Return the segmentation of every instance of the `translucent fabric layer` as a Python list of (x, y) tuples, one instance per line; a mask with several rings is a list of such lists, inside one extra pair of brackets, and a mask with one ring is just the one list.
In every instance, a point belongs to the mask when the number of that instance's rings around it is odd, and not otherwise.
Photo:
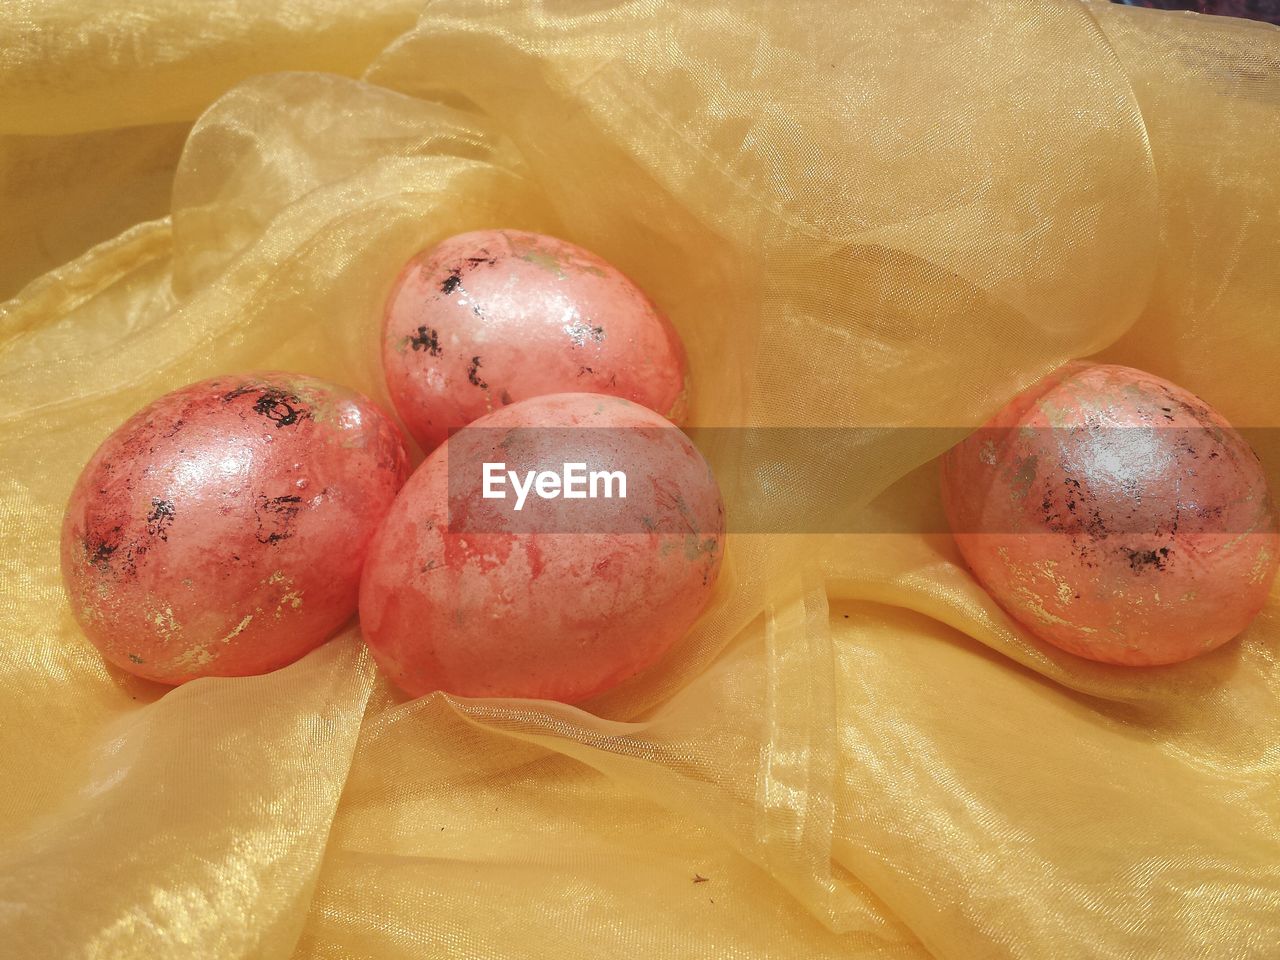
[[(73, 622), (58, 577), (58, 529), (67, 493), (97, 443), (135, 409), (162, 392), (217, 372), (283, 367), (349, 384), (387, 403), (377, 355), (382, 303), (401, 264), (417, 250), (460, 230), (505, 226), (551, 231), (597, 251), (633, 276), (671, 316), (690, 350), (696, 426), (974, 427), (1023, 387), (1070, 358), (1096, 356), (1149, 369), (1197, 392), (1240, 426), (1280, 426), (1280, 179), (1280, 31), (1261, 25), (1078, 2), (553, 2), (501, 5), (453, 0), (417, 4), (54, 2), (0, 8), (1, 237), (0, 310), (0, 770), (0, 953), (24, 958), (558, 958), (568, 957), (1269, 958), (1280, 941), (1280, 597), (1238, 641), (1184, 666), (1142, 670), (1106, 667), (1060, 653), (1027, 635), (976, 585), (945, 535), (732, 535), (714, 606), (662, 664), (582, 709), (538, 702), (402, 698), (376, 673), (353, 624), (331, 643), (277, 674), (163, 689), (106, 669)], [(708, 450), (732, 513), (892, 514), (937, 526), (936, 431), (848, 431), (848, 439), (781, 466), (742, 449)]]

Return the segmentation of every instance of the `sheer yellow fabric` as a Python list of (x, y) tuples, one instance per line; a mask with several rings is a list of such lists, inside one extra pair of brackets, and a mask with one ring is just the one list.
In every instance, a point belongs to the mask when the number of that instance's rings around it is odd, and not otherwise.
[[(59, 515), (76, 474), (97, 443), (132, 410), (171, 387), (225, 370), (283, 366), (350, 384), (386, 401), (375, 344), (382, 299), (403, 260), (453, 231), (508, 224), (573, 238), (621, 265), (668, 310), (690, 349), (696, 425), (975, 426), (1017, 390), (1068, 358), (1096, 354), (1175, 378), (1245, 426), (1280, 425), (1280, 180), (1280, 31), (1256, 25), (1074, 2), (749, 3), (432, 2), (413, 26), (414, 4), (54, 2), (0, 8), (0, 131), (4, 136), (4, 284), (22, 293), (0, 307), (0, 713), (0, 952), (12, 957), (523, 958), (584, 957), (1272, 958), (1280, 938), (1280, 603), (1271, 603), (1242, 639), (1185, 666), (1131, 672), (1077, 660), (1029, 638), (975, 585), (946, 537), (919, 535), (733, 535), (713, 609), (659, 667), (583, 709), (524, 701), (406, 700), (387, 687), (361, 649), (357, 625), (306, 659), (269, 676), (162, 689), (106, 669), (71, 621), (56, 568)], [(867, 510), (936, 522), (935, 434), (859, 434), (783, 471), (710, 449), (732, 514), (852, 517)]]

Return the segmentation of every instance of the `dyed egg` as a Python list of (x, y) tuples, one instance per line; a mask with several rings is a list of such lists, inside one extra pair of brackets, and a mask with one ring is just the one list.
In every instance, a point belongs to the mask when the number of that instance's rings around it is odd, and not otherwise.
[(1191, 393), (1148, 373), (1122, 366), (1070, 364), (1014, 399), (985, 426), (947, 453), (942, 462), (944, 504), (959, 547), (974, 575), (1008, 612), (1042, 639), (1080, 656), (1114, 664), (1153, 665), (1182, 661), (1222, 645), (1243, 630), (1264, 605), (1277, 567), (1280, 539), (1263, 469), (1247, 443), (1220, 415)]
[(205, 380), (165, 395), (135, 414), (103, 442), (83, 471), (71, 495), (62, 530), (62, 572), (76, 620), (107, 660), (136, 675), (173, 685), (199, 677), (259, 674), (283, 666), (322, 643), (356, 611), (361, 564), (373, 534), (407, 474), (407, 460), (399, 430), (380, 409), (360, 395), (309, 377), (283, 373), (262, 373)]
[(576, 702), (606, 690), (651, 665), (690, 628), (708, 602), (720, 566), (724, 526), (720, 492), (707, 464), (682, 432), (653, 411), (622, 399), (590, 394), (561, 394), (526, 400), (494, 412), (455, 434), (419, 467), (400, 494), (374, 540), (361, 584), (360, 611), (365, 637), (377, 661), (398, 686), (416, 696), (438, 689), (465, 696), (531, 697)]
[(384, 321), (383, 363), (392, 400), (411, 433), (428, 452), (444, 440), (453, 429), (519, 400), (560, 392), (602, 393), (626, 398), (682, 423), (688, 402), (684, 347), (670, 322), (634, 283), (603, 259), (571, 243), (548, 236), (512, 230), (488, 230), (457, 235), (418, 255), (404, 268), (388, 300)]

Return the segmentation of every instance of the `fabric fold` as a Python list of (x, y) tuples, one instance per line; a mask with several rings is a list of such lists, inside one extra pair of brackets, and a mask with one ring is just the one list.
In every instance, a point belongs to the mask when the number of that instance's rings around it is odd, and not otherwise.
[[(1280, 125), (1280, 34), (1270, 28), (1088, 3), (671, 3), (494, 5), (462, 0), (366, 8), (324, 0), (269, 5), (81, 4), (61, 0), (36, 13), (0, 9), (0, 133), (23, 140), (0, 171), (8, 243), (30, 244), (1, 273), (0, 345), (0, 764), (0, 940), (25, 958), (686, 956), (940, 958), (1267, 957), (1280, 936), (1280, 773), (1273, 754), (1280, 697), (1277, 597), (1238, 641), (1179, 667), (1129, 671), (1074, 659), (1027, 635), (973, 581), (940, 524), (935, 462), (946, 428), (973, 428), (1020, 389), (1067, 359), (1091, 356), (1142, 367), (1193, 389), (1239, 425), (1272, 427), (1280, 417), (1274, 305), (1280, 298), (1280, 191), (1272, 157)], [(504, 226), (548, 231), (593, 249), (632, 276), (671, 317), (689, 348), (693, 427), (827, 429), (793, 458), (747, 434), (706, 443), (730, 513), (805, 529), (875, 517), (892, 534), (732, 533), (711, 608), (661, 664), (586, 705), (403, 698), (369, 664), (354, 629), (274, 675), (163, 690), (107, 668), (73, 624), (60, 584), (56, 540), (67, 493), (96, 444), (140, 405), (181, 384), (231, 370), (286, 368), (350, 385), (387, 404), (377, 346), (385, 294), (408, 257), (454, 232)]]

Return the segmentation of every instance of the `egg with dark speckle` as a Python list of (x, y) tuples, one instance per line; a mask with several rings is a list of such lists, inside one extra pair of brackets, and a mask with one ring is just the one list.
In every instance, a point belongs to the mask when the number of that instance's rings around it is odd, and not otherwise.
[(688, 398), (685, 350), (672, 324), (637, 285), (607, 261), (572, 243), (541, 234), (512, 230), (486, 230), (456, 235), (414, 257), (403, 269), (387, 301), (384, 318), (383, 365), (393, 403), (412, 434), (428, 452), (448, 437), (449, 431), (516, 401), (553, 393), (586, 392), (619, 396), (647, 407), (680, 424), (686, 414)]
[(1280, 546), (1275, 512), (1260, 459), (1226, 419), (1190, 392), (1149, 373), (1122, 366), (1077, 363), (1065, 367), (1013, 399), (991, 421), (948, 452), (942, 460), (944, 505), (960, 551), (976, 578), (1010, 614), (1038, 637), (1079, 656), (1114, 664), (1157, 665), (1183, 661), (1223, 645), (1243, 631), (1264, 606), (1276, 572)]
[(587, 394), (559, 394), (521, 401), (471, 423), (431, 454), (405, 485), (374, 540), (361, 584), (361, 624), (374, 657), (395, 683), (414, 696), (438, 690), (465, 696), (526, 697), (576, 702), (608, 690), (656, 662), (691, 627), (711, 598), (723, 555), (724, 515), (719, 489), (706, 461), (682, 431), (653, 411), (620, 398)]
[(215, 378), (184, 387), (150, 403), (107, 437), (86, 465), (71, 494), (62, 529), (62, 571), (75, 619), (108, 661), (131, 673), (169, 685), (202, 677), (260, 674), (288, 664), (323, 642), (355, 613), (361, 565), (371, 537), (408, 473), (401, 431), (375, 404), (357, 393), (303, 375), (269, 372)]

